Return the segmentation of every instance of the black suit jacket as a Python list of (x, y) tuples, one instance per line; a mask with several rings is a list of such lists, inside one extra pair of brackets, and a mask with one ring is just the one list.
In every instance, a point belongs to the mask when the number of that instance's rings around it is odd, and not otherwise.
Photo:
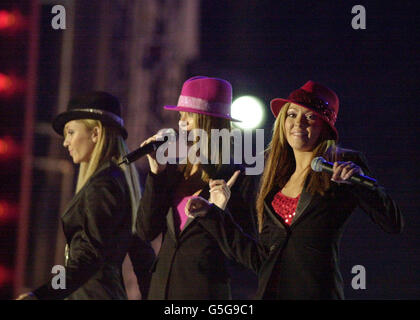
[(85, 185), (74, 197), (67, 207), (61, 218), (64, 232), (69, 249), (69, 253), (66, 259), (66, 289), (54, 289), (50, 281), (34, 291), (37, 299), (127, 299), (122, 276), (122, 262), (129, 249), (140, 246), (143, 254), (143, 262), (133, 258), (134, 269), (146, 285), (139, 287), (147, 291), (148, 278), (147, 271), (150, 267), (154, 257), (153, 251), (149, 244), (138, 238), (134, 244), (131, 229), (132, 219), (130, 198), (127, 184), (121, 169), (112, 162), (107, 162), (99, 168), (95, 174), (87, 181)]
[[(149, 173), (145, 185), (145, 190), (139, 208), (137, 229), (142, 232), (141, 236), (150, 241), (163, 232), (163, 239), (162, 245), (152, 270), (152, 277), (148, 299), (231, 299), (230, 277), (226, 263), (226, 258), (213, 237), (194, 219), (188, 219), (182, 232), (177, 231), (174, 219), (174, 211), (171, 205), (173, 191), (183, 176), (182, 172), (177, 171), (175, 165), (169, 165), (165, 171), (157, 175)], [(229, 204), (232, 211), (236, 213), (235, 219), (251, 234), (255, 234), (255, 224), (250, 209), (250, 200), (255, 189), (252, 179), (241, 176), (232, 188), (232, 200)], [(216, 178), (228, 180), (235, 170), (235, 166), (227, 166)], [(200, 195), (208, 200), (209, 194), (208, 184)]]
[[(204, 218), (198, 218), (199, 223), (217, 239), (220, 246), (226, 255), (236, 259), (256, 272), (258, 276), (259, 281), (256, 299), (343, 299), (343, 285), (339, 267), (339, 243), (347, 220), (353, 211), (358, 206), (369, 215), (373, 222), (377, 224), (385, 231), (391, 233), (398, 233), (402, 231), (403, 224), (401, 212), (394, 201), (387, 195), (382, 187), (372, 191), (360, 186), (339, 184), (334, 183), (325, 196), (316, 195), (312, 196), (306, 189), (306, 184), (302, 192), (297, 207), (295, 216), (290, 226), (284, 223), (274, 211), (267, 196), (265, 203), (263, 227), (257, 241), (243, 233), (241, 229), (235, 224), (234, 219), (229, 212), (224, 212), (214, 206)], [(360, 153), (347, 151), (342, 160), (352, 161), (362, 167), (365, 174), (370, 175), (363, 157)]]

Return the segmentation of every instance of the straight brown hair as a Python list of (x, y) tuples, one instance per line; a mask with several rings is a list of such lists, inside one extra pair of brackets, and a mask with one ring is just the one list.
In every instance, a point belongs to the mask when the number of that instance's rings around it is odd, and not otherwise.
[[(209, 155), (206, 155), (208, 159), (208, 164), (204, 165), (200, 163), (199, 166), (199, 170), (201, 170), (201, 177), (202, 181), (208, 183), (210, 178), (219, 171), (222, 165), (222, 149), (223, 145), (219, 145), (219, 160), (217, 164), (210, 164), (210, 158), (209, 156), (211, 153), (211, 130), (214, 129), (231, 129), (231, 124), (230, 120), (222, 118), (210, 116), (202, 114), (190, 112), (185, 112), (185, 113), (194, 118), (194, 129), (201, 129), (207, 132), (208, 139), (208, 144), (207, 148)], [(189, 177), (193, 166), (188, 159), (187, 164), (184, 171), (184, 177), (187, 178)], [(194, 143), (199, 142), (197, 137)], [(184, 113), (182, 110), (181, 115)]]

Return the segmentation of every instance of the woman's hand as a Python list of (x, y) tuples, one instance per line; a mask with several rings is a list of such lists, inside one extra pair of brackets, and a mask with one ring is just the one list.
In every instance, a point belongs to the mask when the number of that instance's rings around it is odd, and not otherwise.
[(27, 292), (27, 293), (22, 294), (18, 296), (19, 297), (14, 300), (38, 300), (35, 295), (31, 292)]
[(232, 176), (227, 183), (223, 179), (218, 180), (214, 180), (210, 179), (209, 185), (210, 189), (210, 197), (209, 201), (197, 195), (199, 192), (193, 195), (193, 197), (188, 200), (185, 209), (185, 214), (190, 218), (202, 217), (206, 215), (209, 210), (212, 203), (216, 205), (223, 210), (224, 210), (229, 199), (231, 194), (230, 189), (238, 178), (240, 172), (238, 169)]
[(363, 173), (362, 169), (358, 166), (352, 162), (334, 162), (333, 169), (333, 173), (331, 179), (333, 181), (337, 183), (341, 183), (352, 184), (349, 180), (353, 175), (357, 174), (362, 175)]
[[(157, 174), (165, 170), (166, 166), (166, 164), (163, 165), (158, 163), (157, 159), (156, 158), (156, 152), (152, 152), (152, 153), (145, 155), (147, 156), (151, 172), (154, 174)], [(153, 136), (144, 141), (140, 144), (140, 147), (142, 147), (147, 144), (148, 144), (157, 140), (157, 139), (160, 135), (157, 134)]]
[(231, 193), (230, 189), (234, 184), (241, 172), (238, 170), (232, 176), (227, 183), (223, 179), (218, 180), (214, 180), (210, 179), (209, 185), (210, 191), (210, 197), (209, 202), (214, 204), (223, 210), (225, 209), (229, 199), (230, 199)]
[(199, 196), (194, 196), (188, 200), (185, 209), (185, 214), (190, 218), (202, 217), (206, 215), (209, 209), (211, 204), (206, 200), (203, 198)]

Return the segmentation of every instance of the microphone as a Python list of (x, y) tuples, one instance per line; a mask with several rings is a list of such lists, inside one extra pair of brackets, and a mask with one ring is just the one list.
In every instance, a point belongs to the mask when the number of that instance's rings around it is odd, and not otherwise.
[(124, 164), (129, 164), (148, 154), (157, 150), (159, 146), (160, 146), (166, 142), (171, 139), (173, 140), (176, 138), (177, 134), (175, 130), (171, 128), (167, 129), (162, 129), (158, 131), (157, 135), (161, 136), (156, 138), (159, 139), (149, 143), (139, 148), (124, 156), (123, 156), (122, 160), (118, 165)]
[[(316, 172), (325, 172), (332, 173), (333, 171), (333, 163), (327, 161), (322, 157), (317, 157), (312, 160), (311, 165), (312, 170)], [(377, 187), (377, 181), (374, 179), (367, 176), (361, 175), (355, 174), (357, 175), (354, 175), (349, 179), (352, 183), (362, 185), (369, 188), (373, 190)]]

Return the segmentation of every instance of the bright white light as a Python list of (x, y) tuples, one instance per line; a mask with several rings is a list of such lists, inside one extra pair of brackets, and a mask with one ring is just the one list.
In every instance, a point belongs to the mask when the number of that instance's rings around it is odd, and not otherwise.
[(263, 105), (261, 101), (255, 97), (251, 96), (243, 96), (238, 98), (233, 102), (231, 107), (232, 117), (236, 119), (243, 121), (241, 122), (231, 122), (236, 126), (245, 129), (250, 129), (257, 128), (261, 124), (263, 117), (264, 112), (263, 109)]

